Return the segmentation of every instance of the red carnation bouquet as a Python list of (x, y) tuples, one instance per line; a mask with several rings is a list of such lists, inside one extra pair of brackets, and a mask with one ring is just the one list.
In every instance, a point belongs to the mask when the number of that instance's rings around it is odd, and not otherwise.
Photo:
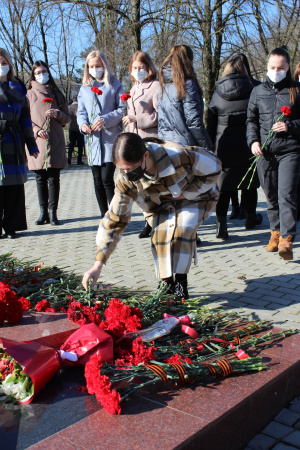
[[(96, 108), (98, 101), (98, 96), (102, 95), (102, 91), (97, 87), (92, 85), (91, 89), (93, 96), (92, 106), (91, 113), (90, 122), (92, 125), (96, 116)], [(90, 133), (88, 136), (88, 164), (92, 166), (92, 136)]]
[[(125, 117), (127, 113), (127, 108), (126, 103), (131, 96), (130, 94), (124, 93), (126, 94), (122, 94), (120, 98), (124, 103), (123, 110), (123, 117)], [(125, 132), (125, 126), (123, 123), (123, 132)]]
[(5, 320), (9, 324), (13, 324), (17, 323), (22, 319), (23, 315), (23, 301), (27, 299), (21, 300), (16, 296), (15, 292), (10, 289), (8, 283), (4, 282), (0, 282), (0, 326)]
[[(45, 103), (48, 108), (52, 108), (51, 107), (54, 101), (52, 98), (48, 97), (43, 99), (43, 103)], [(46, 155), (45, 160), (45, 168), (47, 171), (48, 167), (48, 161), (49, 143), (49, 139), (47, 139)], [(46, 130), (49, 136), (50, 132), (50, 117), (47, 116), (46, 121)]]
[[(255, 155), (249, 159), (253, 159), (253, 161), (244, 177), (243, 178), (238, 186), (238, 190), (250, 171), (252, 171), (252, 173), (250, 181), (248, 185), (247, 189), (249, 189), (251, 184), (254, 177), (255, 172), (257, 168), (257, 164), (260, 157), (259, 155)], [(290, 116), (292, 113), (291, 108), (287, 106), (282, 106), (281, 109), (282, 114), (277, 118), (276, 123), (281, 121), (282, 120), (284, 116)], [(266, 139), (262, 145), (261, 148), (262, 152), (263, 151), (267, 142), (272, 135), (273, 135), (274, 131), (275, 130), (271, 129), (268, 134)]]
[(59, 356), (56, 350), (34, 342), (27, 343), (23, 343), (5, 339), (0, 339), (0, 395), (23, 404), (31, 403), (33, 399), (58, 371), (61, 365)]

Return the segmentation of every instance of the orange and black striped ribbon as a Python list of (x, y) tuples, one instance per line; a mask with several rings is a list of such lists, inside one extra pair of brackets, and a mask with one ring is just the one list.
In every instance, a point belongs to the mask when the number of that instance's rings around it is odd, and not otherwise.
[(188, 376), (185, 367), (180, 364), (170, 364), (176, 371), (178, 373), (180, 381), (184, 384), (191, 384), (191, 382)]
[(163, 382), (167, 382), (168, 381), (168, 377), (166, 371), (160, 366), (156, 364), (153, 364), (149, 363), (151, 364), (146, 364), (145, 366), (158, 376)]
[(251, 331), (244, 327), (239, 328), (247, 333), (247, 335), (251, 335)]
[(229, 333), (235, 336), (235, 339), (233, 341), (236, 345), (240, 345), (241, 344), (241, 340), (239, 335), (235, 332), (232, 331)]
[(231, 365), (227, 361), (223, 359), (223, 360), (218, 361), (217, 363), (221, 371), (223, 376), (227, 376), (233, 373), (233, 369)]
[(211, 364), (205, 363), (201, 363), (209, 372), (212, 375), (217, 377), (219, 375), (217, 369), (213, 366)]

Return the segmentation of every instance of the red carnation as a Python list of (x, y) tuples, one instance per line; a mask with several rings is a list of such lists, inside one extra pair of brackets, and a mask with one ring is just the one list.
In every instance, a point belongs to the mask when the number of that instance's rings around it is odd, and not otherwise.
[(22, 304), (19, 300), (14, 291), (10, 290), (8, 283), (4, 282), (0, 282), (0, 303), (2, 303), (0, 310), (0, 325), (5, 320), (10, 324), (14, 324), (20, 321), (23, 317)]
[(129, 94), (122, 94), (120, 98), (121, 100), (125, 102), (130, 98), (131, 98), (131, 95)]
[(287, 106), (283, 106), (282, 108), (281, 106), (281, 112), (286, 116), (290, 116), (292, 113), (291, 108)]
[(45, 299), (41, 301), (36, 304), (36, 310), (39, 312), (45, 312), (47, 308), (50, 308), (50, 303), (46, 300)]
[(28, 311), (32, 306), (31, 302), (27, 299), (23, 297), (21, 297), (20, 299), (19, 297), (19, 301), (22, 303), (22, 307), (23, 311)]
[(54, 101), (53, 99), (49, 97), (50, 98), (45, 98), (41, 101), (43, 101), (43, 103), (50, 104), (52, 105)]
[(102, 92), (98, 87), (94, 86), (91, 88), (92, 91), (99, 96), (100, 95), (102, 95)]

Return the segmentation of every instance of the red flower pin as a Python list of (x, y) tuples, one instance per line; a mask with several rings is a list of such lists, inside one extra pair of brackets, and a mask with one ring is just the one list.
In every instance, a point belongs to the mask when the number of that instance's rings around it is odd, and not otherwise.
[(282, 108), (281, 106), (281, 112), (286, 116), (290, 116), (292, 113), (291, 109), (289, 109), (291, 108), (287, 106), (283, 106)]
[(94, 86), (91, 88), (91, 92), (92, 90), (95, 94), (99, 95), (102, 95), (102, 92), (98, 87)]
[(53, 99), (49, 97), (50, 98), (45, 98), (41, 101), (43, 101), (43, 103), (48, 103), (46, 104), (50, 103), (48, 104), (53, 104), (54, 100)]
[(122, 94), (120, 98), (121, 100), (125, 102), (130, 98), (131, 98), (131, 95), (129, 94)]

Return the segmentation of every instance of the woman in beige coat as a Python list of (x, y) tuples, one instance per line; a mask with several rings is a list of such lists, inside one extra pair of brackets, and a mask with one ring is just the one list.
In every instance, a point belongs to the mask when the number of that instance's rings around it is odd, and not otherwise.
[[(123, 119), (123, 123), (126, 127), (126, 131), (138, 134), (141, 138), (158, 137), (158, 96), (160, 89), (160, 85), (157, 79), (157, 71), (151, 58), (146, 52), (138, 51), (132, 56), (129, 71), (131, 81), (135, 83), (130, 91), (131, 98), (127, 101), (127, 114)], [(139, 235), (140, 238), (150, 237), (151, 227), (145, 220), (145, 227)]]
[[(35, 139), (40, 153), (36, 159), (28, 155), (28, 168), (36, 173), (37, 190), (41, 213), (35, 224), (40, 225), (50, 222), (53, 225), (60, 225), (57, 216), (57, 210), (59, 197), (60, 183), (60, 170), (67, 167), (66, 145), (62, 126), (71, 122), (66, 99), (56, 85), (51, 75), (47, 64), (42, 61), (37, 61), (33, 66), (30, 79), (30, 85), (27, 95), (30, 105), (30, 109)], [(53, 103), (45, 102), (47, 98), (53, 99)]]

